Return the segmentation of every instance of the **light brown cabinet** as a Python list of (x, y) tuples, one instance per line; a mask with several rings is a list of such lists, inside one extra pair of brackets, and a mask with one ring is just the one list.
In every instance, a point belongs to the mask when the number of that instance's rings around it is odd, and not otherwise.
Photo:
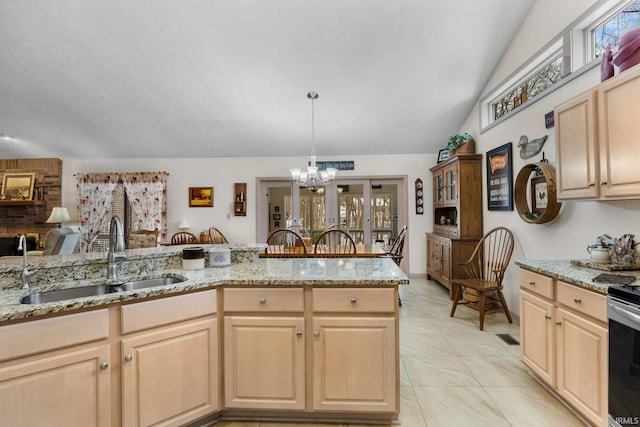
[(304, 294), (302, 288), (285, 289), (281, 288), (256, 288), (240, 289), (226, 288), (224, 292), (224, 356), (225, 404), (226, 408), (301, 410), (305, 409), (305, 349)]
[(435, 280), (451, 290), (450, 281), (452, 277), (464, 277), (464, 273), (457, 268), (458, 264), (467, 260), (482, 235), (482, 212), (481, 155), (471, 154), (460, 154), (431, 168), (433, 191), (433, 233), (427, 233), (427, 278)]
[(40, 320), (0, 327), (0, 404), (1, 424), (9, 426), (28, 425), (57, 426), (84, 425), (111, 426), (110, 407), (111, 403), (110, 388), (110, 345), (106, 342), (108, 327), (107, 310), (92, 312)]
[(395, 316), (396, 299), (393, 289), (327, 289), (320, 288), (312, 290), (313, 300), (313, 411), (334, 411), (395, 413), (399, 408), (398, 397), (396, 341), (397, 334)]
[(640, 198), (640, 170), (637, 166), (640, 161), (640, 150), (637, 143), (640, 138), (640, 129), (637, 125), (637, 117), (634, 113), (640, 92), (640, 68), (636, 67), (598, 85), (594, 88), (569, 100), (555, 108), (556, 148), (558, 163), (558, 199), (588, 199), (611, 200), (634, 199)]
[(608, 333), (606, 320), (606, 297), (533, 272), (520, 269), (521, 356), (524, 363), (541, 379), (557, 392), (559, 396), (580, 413), (590, 422), (598, 426), (607, 426)]

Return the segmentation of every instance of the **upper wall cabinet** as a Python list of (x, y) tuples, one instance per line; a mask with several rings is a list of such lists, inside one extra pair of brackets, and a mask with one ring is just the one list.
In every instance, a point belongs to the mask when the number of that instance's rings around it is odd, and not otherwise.
[(607, 200), (640, 199), (640, 150), (640, 126), (638, 126), (637, 103), (640, 96), (640, 67), (637, 66), (560, 105), (555, 108), (556, 138), (556, 145), (558, 164), (558, 199), (592, 199)]

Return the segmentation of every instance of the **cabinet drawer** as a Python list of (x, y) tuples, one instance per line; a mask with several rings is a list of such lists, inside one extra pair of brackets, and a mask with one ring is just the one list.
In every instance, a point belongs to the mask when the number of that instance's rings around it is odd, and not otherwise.
[(314, 288), (312, 291), (313, 307), (313, 312), (383, 312), (394, 313), (397, 301), (394, 296), (394, 289), (390, 288), (377, 288), (373, 289), (351, 288), (346, 289), (326, 288)]
[(606, 297), (585, 289), (574, 286), (564, 282), (557, 281), (557, 302), (565, 306), (592, 317), (603, 322), (607, 322), (607, 316)]
[(304, 290), (301, 288), (226, 288), (224, 291), (224, 312), (241, 311), (264, 312), (300, 312), (304, 311)]
[(146, 329), (178, 322), (207, 315), (215, 314), (217, 310), (217, 305), (216, 290), (209, 290), (166, 298), (126, 305), (121, 308), (122, 333), (124, 334)]
[(67, 315), (58, 317), (33, 321), (0, 327), (0, 361), (33, 354), (107, 338), (109, 334), (107, 309)]
[(549, 299), (554, 299), (554, 286), (553, 279), (549, 277), (523, 269), (520, 269), (519, 274), (519, 280), (521, 289), (525, 289), (529, 291)]

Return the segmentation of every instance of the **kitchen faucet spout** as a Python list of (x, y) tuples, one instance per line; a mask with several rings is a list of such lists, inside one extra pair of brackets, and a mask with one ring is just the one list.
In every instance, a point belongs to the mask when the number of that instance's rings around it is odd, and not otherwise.
[(109, 233), (109, 238), (107, 262), (107, 280), (109, 284), (123, 284), (122, 280), (118, 279), (117, 274), (116, 252), (123, 252), (125, 249), (124, 237), (122, 224), (118, 216), (114, 215), (111, 219)]
[(27, 265), (27, 245), (26, 236), (23, 234), (19, 236), (18, 251), (23, 250), (23, 261), (21, 277), (22, 283), (22, 289), (29, 289), (28, 278), (34, 273), (28, 270)]

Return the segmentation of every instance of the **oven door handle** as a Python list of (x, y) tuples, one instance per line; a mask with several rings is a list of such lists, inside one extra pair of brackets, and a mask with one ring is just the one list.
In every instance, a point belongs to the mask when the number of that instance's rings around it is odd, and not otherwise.
[(610, 308), (614, 309), (616, 311), (620, 314), (637, 323), (640, 324), (640, 315), (635, 314), (629, 311), (619, 307), (610, 305)]

